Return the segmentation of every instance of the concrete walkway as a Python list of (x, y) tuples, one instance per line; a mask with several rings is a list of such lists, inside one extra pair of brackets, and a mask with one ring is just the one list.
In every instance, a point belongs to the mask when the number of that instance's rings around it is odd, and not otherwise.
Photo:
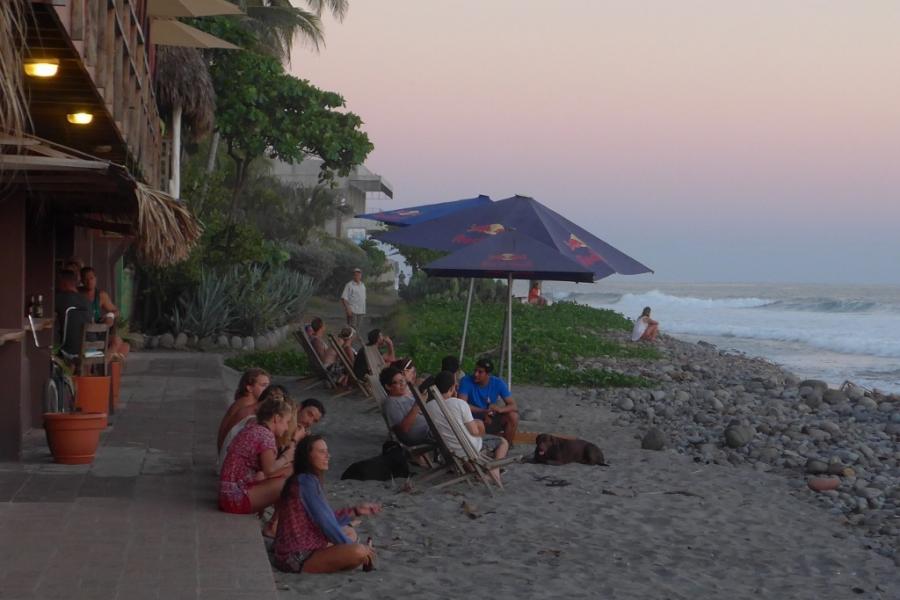
[(276, 598), (275, 583), (255, 518), (223, 514), (216, 509), (217, 481), (214, 473), (216, 428), (231, 393), (223, 383), (219, 355), (153, 352), (132, 354), (122, 381), (122, 403), (104, 437), (93, 465), (67, 466), (52, 463), (42, 429), (31, 433), (23, 463), (0, 463), (0, 599), (54, 598), (103, 600), (254, 599)]

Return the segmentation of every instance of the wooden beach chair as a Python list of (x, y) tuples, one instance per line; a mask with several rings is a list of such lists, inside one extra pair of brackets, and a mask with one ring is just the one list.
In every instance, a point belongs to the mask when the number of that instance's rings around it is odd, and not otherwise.
[(340, 387), (341, 387), (334, 377), (323, 364), (318, 354), (313, 347), (305, 328), (301, 327), (293, 333), (301, 347), (307, 355), (310, 367), (314, 374), (310, 377), (300, 379), (316, 379), (301, 390), (304, 391), (323, 384), (337, 392), (331, 397), (336, 398), (349, 394), (352, 390), (348, 389), (341, 392)]
[(439, 409), (449, 424), (458, 441), (459, 445), (463, 451), (465, 456), (461, 457), (470, 468), (474, 470), (477, 476), (486, 486), (492, 495), (491, 481), (503, 490), (502, 482), (490, 475), (490, 471), (515, 462), (520, 462), (521, 458), (517, 456), (494, 460), (488, 459), (475, 450), (461, 424), (452, 417), (442, 395), (435, 385), (428, 388), (432, 398), (431, 402), (436, 402)]
[(352, 361), (344, 352), (341, 346), (333, 334), (328, 334), (329, 343), (336, 353), (338, 359), (348, 378), (348, 387), (356, 386), (365, 398), (373, 398), (372, 394), (366, 382), (360, 380), (356, 375), (353, 369)]
[(387, 366), (382, 355), (376, 346), (364, 345), (363, 349), (369, 372), (377, 376), (379, 376), (382, 370)]
[(412, 458), (424, 457), (428, 469), (432, 469), (436, 466), (428, 455), (435, 450), (435, 444), (427, 444), (407, 445), (397, 436), (390, 424), (385, 409), (385, 404), (388, 399), (387, 394), (380, 382), (378, 377), (370, 373), (367, 377), (368, 386), (373, 392), (372, 396), (377, 404), (380, 413), (387, 429), (389, 439), (401, 445), (408, 455)]

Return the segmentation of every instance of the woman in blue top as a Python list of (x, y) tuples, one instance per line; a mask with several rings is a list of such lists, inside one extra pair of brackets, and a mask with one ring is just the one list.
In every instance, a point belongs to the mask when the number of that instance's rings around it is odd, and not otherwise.
[(278, 508), (279, 519), (274, 546), (274, 565), (282, 571), (312, 573), (330, 573), (363, 567), (367, 571), (374, 567), (375, 553), (370, 540), (366, 545), (358, 543), (356, 533), (350, 525), (352, 518), (380, 513), (381, 505), (374, 503), (365, 503), (335, 511), (328, 504), (322, 484), (323, 477), (329, 466), (328, 448), (322, 436), (311, 435), (304, 438), (296, 449), (293, 475), (284, 486)]

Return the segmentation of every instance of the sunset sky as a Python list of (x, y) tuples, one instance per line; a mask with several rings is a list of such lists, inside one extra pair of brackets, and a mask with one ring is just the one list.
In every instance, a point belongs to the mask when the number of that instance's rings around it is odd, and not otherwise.
[(517, 193), (536, 198), (656, 270), (658, 281), (900, 282), (900, 2), (725, 1), (477, 0), (352, 0), (344, 23), (326, 19), (326, 46), (317, 54), (301, 46), (294, 51), (291, 72), (345, 96), (348, 108), (362, 117), (375, 149), (366, 164), (392, 182), (396, 196), (385, 209), (487, 194), (498, 200)]

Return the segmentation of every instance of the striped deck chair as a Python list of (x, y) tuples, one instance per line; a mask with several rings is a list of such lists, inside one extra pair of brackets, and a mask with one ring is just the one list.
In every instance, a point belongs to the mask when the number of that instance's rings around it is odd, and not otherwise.
[(512, 463), (521, 461), (521, 457), (517, 456), (494, 460), (487, 458), (474, 449), (471, 443), (463, 425), (453, 418), (444, 400), (443, 396), (435, 386), (431, 386), (429, 390), (431, 397), (431, 402), (435, 402), (440, 411), (449, 424), (458, 441), (458, 445), (462, 448), (464, 456), (460, 457), (477, 475), (493, 496), (491, 481), (503, 490), (502, 482), (491, 475), (490, 471)]
[(382, 355), (376, 346), (364, 345), (363, 349), (368, 367), (370, 373), (379, 376), (382, 370), (387, 366)]
[(365, 398), (372, 398), (372, 393), (369, 389), (366, 382), (362, 381), (356, 377), (351, 359), (345, 354), (341, 346), (333, 334), (329, 332), (328, 337), (330, 345), (336, 353), (338, 359), (348, 378), (348, 387), (355, 385)]
[(388, 432), (389, 439), (401, 445), (411, 458), (416, 458), (423, 455), (429, 468), (434, 468), (434, 464), (428, 456), (428, 454), (435, 450), (435, 445), (430, 443), (423, 444), (409, 445), (405, 444), (397, 435), (394, 431), (388, 419), (385, 409), (385, 404), (388, 399), (387, 393), (381, 384), (378, 377), (373, 374), (367, 374), (367, 380), (368, 386), (373, 392), (372, 396), (378, 405), (378, 409), (382, 417)]
[(301, 327), (293, 333), (295, 337), (301, 347), (307, 355), (310, 367), (314, 374), (310, 377), (300, 379), (315, 379), (315, 381), (301, 389), (304, 391), (323, 384), (337, 392), (331, 397), (336, 398), (349, 394), (352, 390), (340, 391), (340, 386), (330, 371), (323, 364), (318, 354), (313, 347), (305, 328)]

